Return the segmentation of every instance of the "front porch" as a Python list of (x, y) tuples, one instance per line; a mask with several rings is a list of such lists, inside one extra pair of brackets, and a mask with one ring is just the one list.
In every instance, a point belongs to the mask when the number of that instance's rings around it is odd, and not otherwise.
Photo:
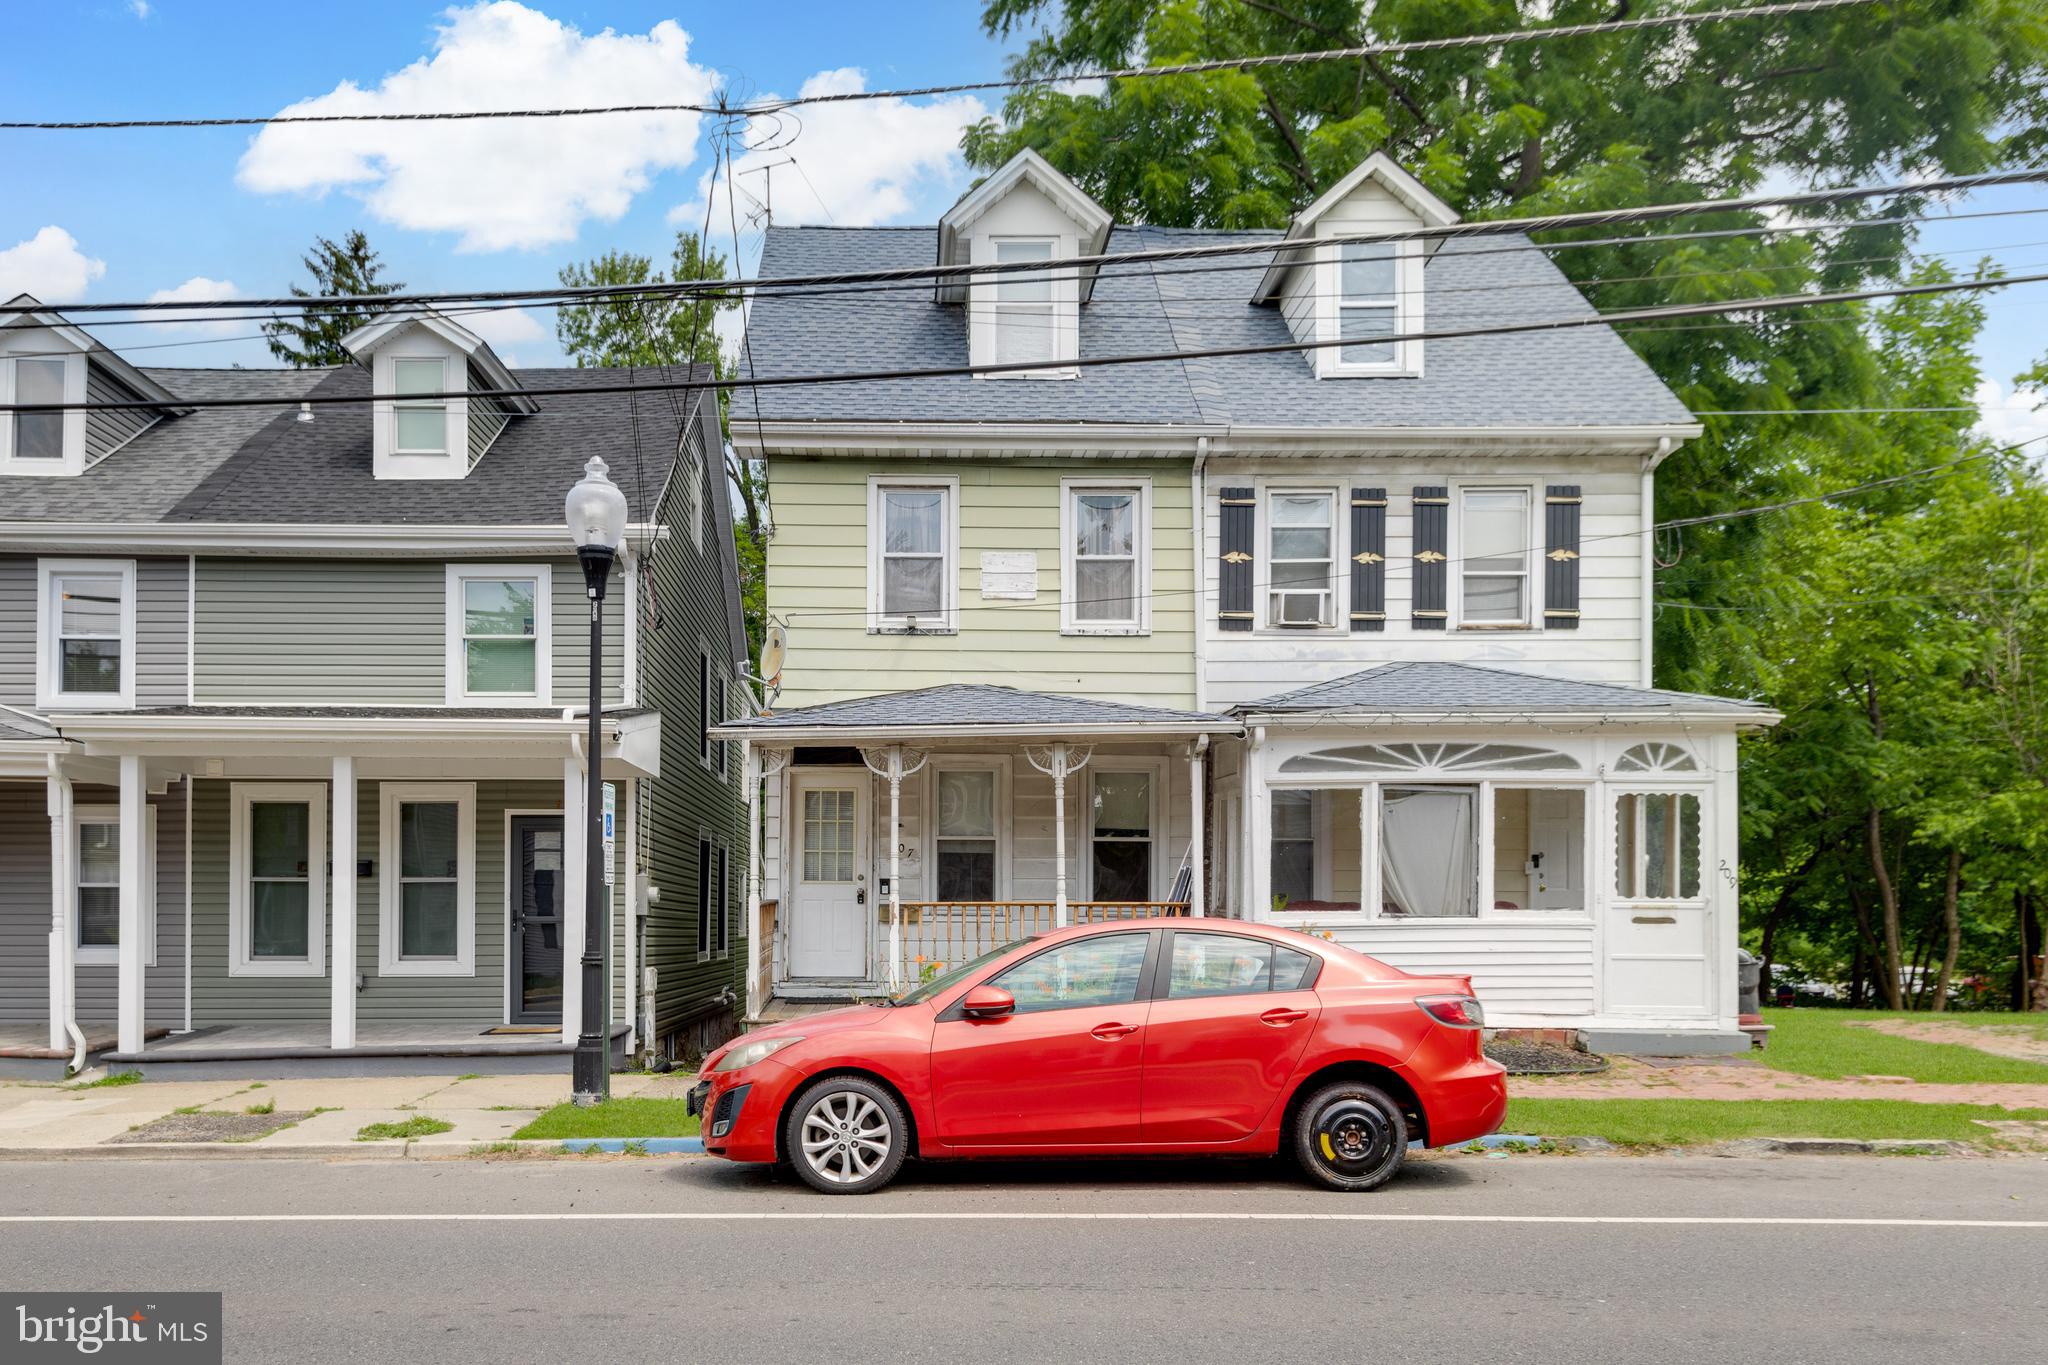
[[(195, 1078), (264, 1073), (355, 1075), (564, 1070), (582, 1010), (584, 719), (555, 710), (186, 707), (62, 719), (78, 751), (59, 760), (33, 794), (49, 814), (39, 889), (49, 938), (46, 1044), (77, 1060), (82, 1047), (110, 1065)], [(633, 1054), (644, 1035), (641, 782), (658, 775), (659, 716), (625, 709), (605, 714), (603, 758), (617, 810), (604, 1012), (615, 1063)]]
[(1017, 939), (1069, 924), (1204, 913), (1206, 765), (1213, 736), (1237, 732), (1230, 718), (977, 686), (949, 686), (828, 704), (729, 723), (712, 733), (744, 742), (748, 791), (761, 793), (749, 866), (753, 954), (749, 964), (748, 1015), (758, 1021), (796, 1004), (888, 994)]

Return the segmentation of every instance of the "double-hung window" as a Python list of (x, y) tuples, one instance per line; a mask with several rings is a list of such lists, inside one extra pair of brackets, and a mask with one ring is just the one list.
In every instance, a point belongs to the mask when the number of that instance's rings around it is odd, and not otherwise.
[(1460, 570), (1460, 625), (1476, 627), (1527, 626), (1530, 622), (1531, 492), (1527, 489), (1469, 488), (1460, 490), (1458, 543), (1455, 548)]
[[(74, 942), (77, 962), (83, 965), (115, 965), (118, 960), (120, 920), (120, 831), (118, 806), (78, 806), (73, 810), (73, 841), (75, 852)], [(146, 809), (142, 910), (145, 965), (156, 965), (154, 872), (155, 868), (155, 809)]]
[[(1056, 353), (1057, 316), (1051, 275), (1027, 270), (996, 274), (993, 288), (994, 362), (1004, 364), (1053, 359)], [(998, 240), (995, 244), (995, 261), (1003, 266), (1053, 259), (1055, 243), (1052, 239)]]
[(1140, 902), (1152, 900), (1154, 855), (1153, 802), (1154, 774), (1149, 770), (1094, 771), (1090, 809), (1091, 827), (1091, 898), (1102, 902)]
[(958, 579), (957, 485), (956, 481), (902, 481), (880, 478), (870, 480), (870, 607), (874, 629), (889, 631), (951, 631), (954, 627)]
[(447, 380), (447, 361), (442, 357), (422, 358), (395, 357), (392, 362), (393, 391), (394, 452), (401, 455), (445, 455), (448, 450), (448, 401), (444, 398), (413, 396), (439, 394), (451, 390)]
[(946, 902), (984, 902), (998, 900), (998, 861), (1000, 773), (993, 768), (940, 768), (934, 777), (935, 899)]
[(388, 976), (473, 976), (475, 941), (475, 787), (466, 783), (385, 783), (380, 785), (381, 892), (379, 902), (379, 973)]
[(448, 648), (446, 698), (448, 705), (520, 702), (547, 705), (551, 697), (550, 625), (549, 612), (551, 577), (546, 565), (450, 565), (447, 572), (447, 618)]
[(1388, 340), (1399, 332), (1399, 259), (1393, 243), (1353, 243), (1339, 246), (1337, 304), (1339, 335), (1346, 343), (1338, 348), (1341, 366), (1392, 367), (1398, 362), (1398, 343)]
[(1140, 634), (1149, 630), (1149, 487), (1143, 483), (1119, 484), (1089, 480), (1067, 480), (1063, 489), (1062, 629), (1071, 634)]
[(134, 561), (48, 560), (40, 564), (39, 701), (42, 706), (69, 708), (128, 708), (134, 704), (136, 571)]
[(1268, 582), (1269, 624), (1292, 628), (1329, 627), (1334, 621), (1333, 586), (1335, 559), (1335, 495), (1334, 491), (1274, 491), (1267, 500)]
[[(239, 783), (233, 786), (230, 811), (229, 966), (230, 976), (323, 976), (325, 969), (325, 891), (329, 869), (326, 844), (327, 787), (317, 783)], [(353, 850), (343, 851), (349, 876), (353, 874)]]
[[(11, 440), (8, 452), (12, 460), (32, 466), (61, 464), (64, 458), (64, 431), (66, 412), (56, 411), (11, 413)], [(9, 361), (13, 374), (12, 402), (22, 404), (57, 404), (65, 401), (67, 362), (62, 358), (22, 357)]]

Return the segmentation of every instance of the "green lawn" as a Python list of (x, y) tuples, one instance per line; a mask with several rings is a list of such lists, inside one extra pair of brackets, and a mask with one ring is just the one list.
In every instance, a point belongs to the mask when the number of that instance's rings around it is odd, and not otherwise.
[(1699, 1145), (1750, 1137), (1810, 1137), (1860, 1139), (1947, 1139), (1982, 1142), (1995, 1136), (1972, 1119), (2048, 1119), (2048, 1109), (2008, 1110), (1989, 1105), (1940, 1105), (1891, 1100), (1571, 1100), (1511, 1099), (1503, 1126), (1505, 1132), (1557, 1137), (1598, 1136), (1617, 1143), (1665, 1146)]
[(1869, 1074), (1904, 1076), (1923, 1083), (2048, 1083), (2048, 1064), (1994, 1055), (1964, 1045), (1921, 1042), (1851, 1025), (1851, 1020), (1893, 1018), (1921, 1021), (1942, 1020), (1986, 1025), (2026, 1018), (2018, 1015), (1897, 1013), (1885, 1011), (1808, 1008), (1788, 1009), (1763, 1010), (1765, 1021), (1775, 1026), (1766, 1048), (1757, 1056), (1765, 1065), (1778, 1070), (1830, 1079)]
[(447, 1121), (424, 1115), (414, 1115), (402, 1121), (373, 1123), (360, 1128), (355, 1141), (406, 1139), (429, 1136), (451, 1131), (455, 1125)]
[(511, 1136), (521, 1139), (692, 1137), (699, 1135), (699, 1118), (687, 1114), (684, 1099), (618, 1098), (585, 1108), (566, 1102), (549, 1109)]

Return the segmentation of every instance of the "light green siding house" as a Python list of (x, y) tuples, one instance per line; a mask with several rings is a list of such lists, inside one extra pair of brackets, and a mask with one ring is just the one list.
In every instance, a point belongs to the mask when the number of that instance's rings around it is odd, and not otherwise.
[(589, 370), (508, 371), (474, 335), (432, 314), (378, 319), (349, 339), (359, 364), (304, 372), (132, 370), (50, 312), (17, 300), (8, 336), (72, 358), (127, 418), (107, 447), (37, 465), (25, 437), (0, 453), (0, 1068), (52, 1068), (86, 1050), (122, 1064), (184, 1075), (285, 1065), (313, 1071), (563, 1069), (580, 1019), (589, 606), (561, 503), (589, 456), (603, 456), (629, 498), (629, 529), (604, 600), (602, 763), (615, 808), (605, 998), (614, 1057), (668, 1058), (700, 1050), (732, 1029), (746, 946), (739, 903), (745, 836), (737, 754), (705, 737), (706, 726), (745, 709), (740, 661), (745, 651), (716, 403), (698, 394), (686, 405), (581, 391), (607, 376)]

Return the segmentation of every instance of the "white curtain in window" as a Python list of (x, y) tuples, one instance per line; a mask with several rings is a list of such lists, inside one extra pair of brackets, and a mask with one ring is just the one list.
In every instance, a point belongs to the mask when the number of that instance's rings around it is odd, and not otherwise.
[(1380, 827), (1383, 894), (1387, 913), (1427, 916), (1470, 917), (1476, 915), (1476, 869), (1474, 822), (1477, 792), (1469, 788), (1384, 789)]

